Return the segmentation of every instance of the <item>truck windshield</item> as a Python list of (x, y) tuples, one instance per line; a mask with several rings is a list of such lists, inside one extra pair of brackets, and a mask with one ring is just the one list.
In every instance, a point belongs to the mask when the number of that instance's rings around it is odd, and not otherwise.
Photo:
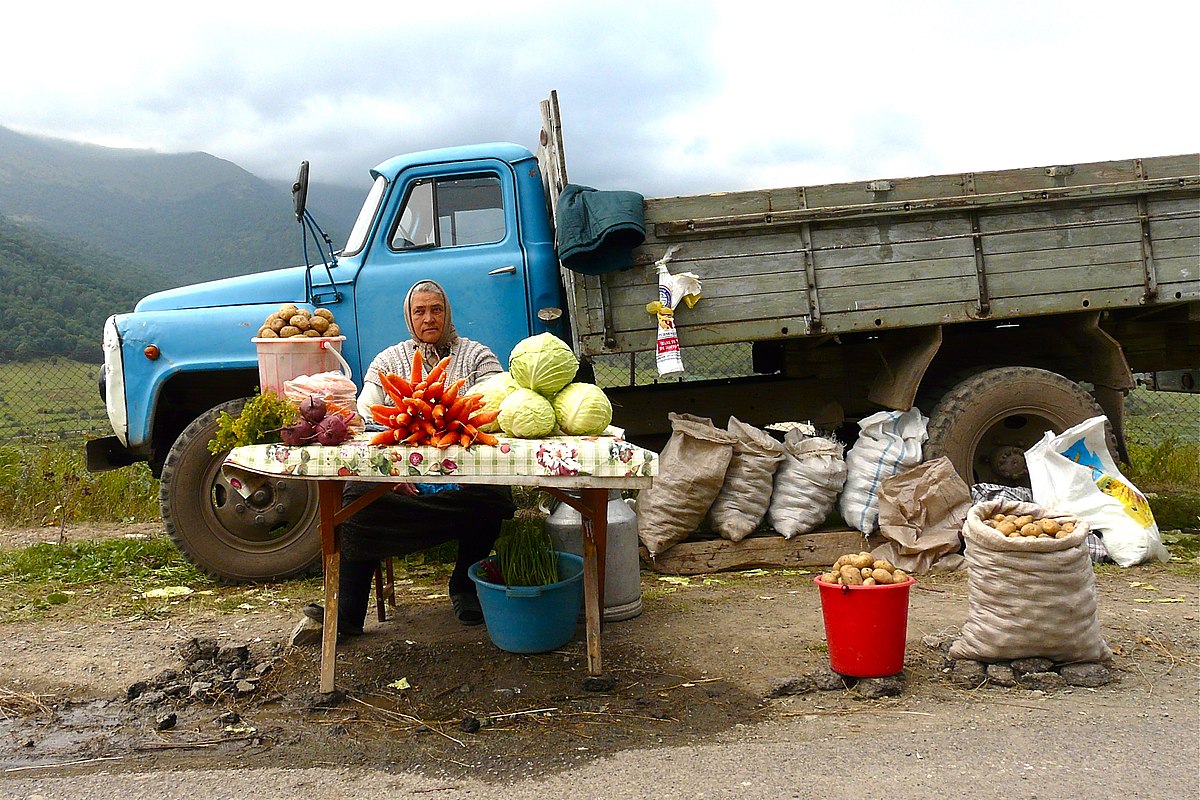
[(343, 253), (348, 256), (358, 253), (364, 246), (373, 220), (377, 212), (388, 181), (382, 176), (377, 176), (366, 198), (349, 235)]

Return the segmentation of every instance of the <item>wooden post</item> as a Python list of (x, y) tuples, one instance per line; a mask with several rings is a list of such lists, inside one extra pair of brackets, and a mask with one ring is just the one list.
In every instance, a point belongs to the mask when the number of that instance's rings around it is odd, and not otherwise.
[(322, 639), (320, 682), (320, 693), (333, 692), (335, 679), (340, 559), (340, 541), (336, 531), (335, 517), (341, 505), (343, 481), (331, 480), (322, 480), (318, 482), (319, 488), (319, 508), (322, 549), (324, 596), (324, 619)]
[(580, 495), (586, 510), (581, 512), (583, 530), (582, 541), (584, 553), (584, 577), (588, 670), (589, 676), (599, 676), (602, 672), (602, 662), (600, 644), (600, 633), (604, 603), (604, 589), (607, 536), (607, 513), (608, 491), (604, 489), (583, 489)]

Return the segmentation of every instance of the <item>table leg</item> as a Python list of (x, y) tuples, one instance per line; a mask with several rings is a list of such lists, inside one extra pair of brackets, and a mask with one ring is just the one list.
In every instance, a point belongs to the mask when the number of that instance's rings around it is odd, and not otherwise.
[(324, 603), (324, 623), (323, 627), (320, 678), (320, 693), (334, 692), (335, 679), (340, 559), (340, 539), (336, 533), (335, 516), (342, 504), (342, 481), (319, 481), (319, 508), (323, 563)]
[(608, 491), (604, 489), (583, 489), (581, 495), (582, 503), (587, 506), (587, 513), (581, 513), (583, 533), (582, 540), (584, 555), (584, 581), (588, 673), (590, 677), (602, 675), (602, 664), (600, 642), (600, 632), (604, 602), (604, 588), (607, 536), (607, 513)]

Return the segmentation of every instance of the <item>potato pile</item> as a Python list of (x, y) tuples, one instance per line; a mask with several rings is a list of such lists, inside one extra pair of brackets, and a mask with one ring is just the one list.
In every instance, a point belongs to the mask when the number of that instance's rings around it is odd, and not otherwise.
[(340, 328), (334, 321), (334, 314), (326, 308), (318, 308), (311, 312), (292, 304), (284, 304), (280, 309), (267, 317), (257, 334), (257, 338), (327, 337), (336, 337), (341, 335)]
[(875, 558), (870, 552), (862, 551), (857, 554), (847, 554), (839, 557), (829, 572), (821, 575), (821, 580), (826, 583), (849, 586), (864, 586), (887, 585), (905, 582), (909, 576), (904, 570), (895, 567), (888, 561)]
[(1052, 517), (1037, 519), (1030, 515), (1018, 515), (996, 513), (989, 519), (983, 520), (984, 524), (1011, 538), (1022, 537), (1062, 539), (1073, 532), (1075, 525), (1073, 521), (1060, 522)]

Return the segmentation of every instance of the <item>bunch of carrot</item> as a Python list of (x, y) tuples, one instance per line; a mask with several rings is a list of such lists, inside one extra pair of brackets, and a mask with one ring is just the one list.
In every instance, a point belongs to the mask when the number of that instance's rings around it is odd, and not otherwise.
[(406, 377), (391, 373), (379, 373), (381, 384), (394, 405), (375, 405), (371, 407), (373, 419), (388, 428), (371, 438), (371, 445), (429, 445), (443, 448), (455, 445), (467, 447), (474, 443), (498, 445), (497, 437), (479, 430), (479, 426), (494, 421), (499, 412), (478, 410), (484, 401), (480, 394), (459, 394), (467, 382), (463, 378), (446, 386), (444, 375), (451, 357), (444, 358), (424, 376), (421, 350), (415, 350), (411, 375)]

